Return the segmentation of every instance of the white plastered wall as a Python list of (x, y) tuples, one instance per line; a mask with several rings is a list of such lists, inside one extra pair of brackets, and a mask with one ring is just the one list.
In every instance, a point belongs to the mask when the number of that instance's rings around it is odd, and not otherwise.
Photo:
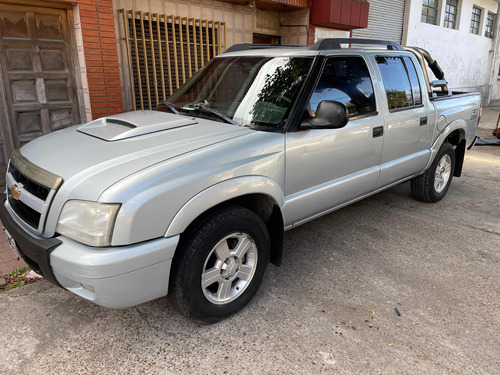
[(351, 32), (347, 31), (339, 30), (316, 27), (315, 30), (315, 42), (322, 39), (331, 38), (349, 38)]
[[(484, 102), (488, 102), (491, 94), (493, 83), (496, 87), (496, 75), (494, 82), (492, 77), (494, 66), (498, 64), (495, 58), (495, 39), (485, 37), (486, 17), (488, 11), (496, 14), (498, 9), (498, 2), (491, 0), (459, 0), (459, 7), (457, 29), (449, 29), (442, 26), (444, 22), (446, 0), (439, 0), (438, 26), (421, 22), (422, 0), (406, 0), (405, 23), (403, 34), (403, 45), (422, 47), (429, 51), (443, 69), (450, 88), (455, 90), (478, 91), (482, 93)], [(479, 34), (475, 35), (470, 32), (471, 17), (473, 5), (483, 9), (482, 14)], [(430, 71), (430, 79), (435, 78)]]

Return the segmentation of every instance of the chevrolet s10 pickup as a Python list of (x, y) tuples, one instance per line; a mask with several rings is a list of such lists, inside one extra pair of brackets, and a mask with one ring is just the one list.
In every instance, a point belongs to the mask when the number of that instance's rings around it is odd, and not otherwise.
[(460, 177), (466, 149), (474, 145), (481, 108), (481, 94), (451, 92), (437, 62), (423, 49), (377, 40), (323, 39), (311, 47), (266, 48), (253, 45), (236, 45), (213, 59), (155, 111), (141, 110), (105, 117), (46, 135), (23, 146), (12, 154), (6, 175), (6, 198), (0, 206), (0, 217), (12, 246), (34, 270), (53, 283), (99, 305), (121, 309), (168, 295), (173, 306), (184, 315), (205, 323), (218, 321), (242, 309), (256, 293), (269, 261), (280, 266), (284, 231), (408, 180), (414, 199), (434, 203), (445, 197), (453, 177)]

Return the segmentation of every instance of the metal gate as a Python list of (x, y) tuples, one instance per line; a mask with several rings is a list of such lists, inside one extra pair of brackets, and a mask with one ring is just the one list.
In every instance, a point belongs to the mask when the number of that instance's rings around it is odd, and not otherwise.
[(401, 43), (402, 37), (405, 2), (404, 0), (370, 0), (368, 27), (363, 29), (356, 29), (352, 31), (352, 38), (364, 38), (388, 40)]
[(132, 88), (132, 102), (134, 110), (139, 109), (152, 109), (169, 96), (212, 58), (226, 49), (226, 31), (225, 22), (198, 19), (169, 15), (122, 9), (124, 33), (125, 37), (130, 77)]
[(12, 151), (35, 138), (48, 133), (80, 122), (79, 110), (75, 87), (74, 67), (72, 57), (70, 28), (68, 21), (71, 10), (65, 9), (63, 5), (56, 8), (4, 4), (0, 3), (0, 145), (1, 149), (0, 160), (0, 184), (4, 184), (4, 178), (7, 160)]

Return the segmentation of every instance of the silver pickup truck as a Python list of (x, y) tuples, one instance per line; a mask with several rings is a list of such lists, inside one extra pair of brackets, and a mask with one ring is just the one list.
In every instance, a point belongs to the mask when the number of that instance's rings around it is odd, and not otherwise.
[[(445, 196), (453, 176), (460, 176), (466, 148), (474, 145), (480, 113), (479, 93), (450, 93), (440, 67), (425, 50), (381, 41), (325, 39), (308, 48), (256, 48), (252, 45), (236, 45), (206, 65), (156, 111), (141, 110), (102, 118), (36, 139), (12, 154), (6, 176), (6, 199), (0, 206), (0, 217), (12, 246), (34, 270), (50, 281), (96, 304), (114, 308), (133, 306), (168, 294), (174, 307), (189, 318), (204, 322), (216, 322), (240, 310), (256, 293), (269, 261), (280, 266), (284, 231), (400, 183), (410, 180), (413, 198), (427, 202), (437, 202)], [(430, 83), (428, 76), (431, 71), (438, 78)], [(343, 48), (348, 43), (366, 48)]]

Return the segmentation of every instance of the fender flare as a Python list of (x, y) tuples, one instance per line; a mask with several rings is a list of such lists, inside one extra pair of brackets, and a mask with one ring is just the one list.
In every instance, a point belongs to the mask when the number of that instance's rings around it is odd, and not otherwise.
[[(441, 146), (446, 139), (453, 131), (458, 130), (460, 131), (460, 143), (465, 137), (465, 131), (467, 124), (465, 120), (461, 119), (457, 119), (445, 125), (443, 129), (434, 142), (431, 146), (430, 151), (430, 156), (427, 164), (421, 172), (424, 173), (431, 165), (435, 157)], [(441, 116), (438, 120), (438, 124), (437, 125), (439, 130), (439, 123), (442, 121), (446, 121), (445, 117)]]
[(251, 194), (263, 194), (271, 197), (279, 207), (283, 216), (284, 198), (283, 191), (279, 184), (272, 179), (262, 176), (243, 176), (220, 182), (205, 189), (189, 200), (176, 214), (170, 224), (164, 236), (168, 237), (180, 234), (200, 215), (215, 206), (231, 199)]

